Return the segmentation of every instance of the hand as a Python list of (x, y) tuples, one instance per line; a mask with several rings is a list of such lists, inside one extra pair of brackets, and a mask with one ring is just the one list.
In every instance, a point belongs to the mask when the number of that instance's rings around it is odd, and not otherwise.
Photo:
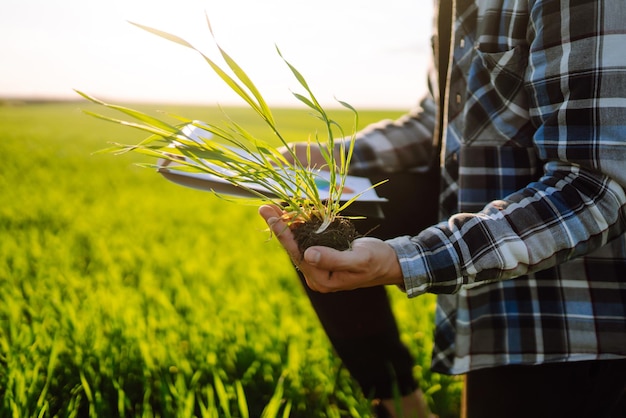
[[(309, 165), (313, 167), (328, 171), (328, 164), (322, 155), (322, 153), (319, 145), (314, 143), (298, 142), (290, 144), (290, 149), (294, 152), (297, 159), (299, 161), (304, 165)], [(284, 157), (291, 163), (293, 164), (294, 160), (292, 153), (285, 147), (281, 147), (279, 150)], [(334, 150), (335, 154), (335, 161), (339, 161), (340, 156), (338, 150)], [(307, 161), (307, 150), (310, 146), (310, 161)]]
[(351, 249), (346, 251), (338, 251), (331, 248), (318, 246), (308, 248), (305, 252), (301, 254), (290, 230), (280, 217), (283, 213), (279, 207), (266, 205), (259, 208), (259, 213), (266, 221), (295, 264), (303, 274), (309, 287), (313, 290), (325, 293), (380, 285), (403, 284), (403, 278), (401, 268), (395, 252), (392, 247), (379, 239), (371, 238), (359, 238), (354, 241)]

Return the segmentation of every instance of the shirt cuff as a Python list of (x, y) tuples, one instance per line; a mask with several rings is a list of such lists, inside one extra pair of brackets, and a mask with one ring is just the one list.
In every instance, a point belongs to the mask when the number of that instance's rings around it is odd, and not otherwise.
[(410, 240), (410, 236), (401, 236), (385, 241), (388, 244), (393, 248), (397, 256), (402, 270), (404, 282), (404, 288), (408, 297), (413, 297), (418, 296), (427, 292), (431, 285), (430, 276), (426, 267), (422, 253), (418, 244)]

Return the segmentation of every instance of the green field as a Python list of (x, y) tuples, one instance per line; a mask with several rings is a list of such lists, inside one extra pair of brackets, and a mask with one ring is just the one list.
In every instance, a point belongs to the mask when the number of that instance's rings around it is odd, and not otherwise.
[[(132, 143), (145, 135), (82, 114), (81, 109), (95, 109), (88, 103), (0, 105), (0, 274), (0, 417), (154, 417), (275, 417), (368, 417), (368, 403), (335, 357), (288, 260), (275, 240), (270, 240), (256, 208), (228, 203), (210, 194), (171, 184), (153, 171), (133, 165), (144, 157), (133, 155), (92, 154), (114, 140)], [(461, 381), (429, 372), (434, 296), (409, 300), (395, 288), (389, 288), (403, 336), (417, 360), (414, 371), (428, 395), (432, 407), (442, 418), (457, 416)], [(311, 119), (305, 111), (277, 109), (274, 114), (288, 137), (302, 141), (310, 133)], [(215, 108), (149, 105), (143, 109), (161, 109), (206, 121), (223, 117)], [(246, 109), (226, 109), (232, 118), (263, 134)], [(361, 125), (387, 117), (397, 117), (399, 112), (376, 112), (360, 111)], [(351, 115), (338, 112), (336, 118), (350, 121)]]

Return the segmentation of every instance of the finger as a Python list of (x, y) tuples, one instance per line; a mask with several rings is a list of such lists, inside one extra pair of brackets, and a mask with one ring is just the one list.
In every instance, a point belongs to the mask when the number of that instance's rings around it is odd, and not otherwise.
[(367, 261), (367, 257), (364, 256), (363, 252), (347, 250), (345, 251), (340, 251), (327, 247), (314, 246), (307, 249), (304, 254), (304, 260), (308, 263), (319, 269), (331, 271), (342, 271), (353, 270)]
[(288, 254), (296, 266), (301, 263), (302, 257), (300, 251), (291, 231), (286, 222), (283, 221), (281, 217), (283, 213), (282, 209), (276, 206), (268, 205), (264, 205), (259, 208), (259, 212), (266, 221), (272, 232), (277, 238)]
[(307, 275), (304, 275), (304, 278), (307, 285), (311, 290), (318, 292), (320, 291), (315, 281), (310, 280)]
[(329, 293), (348, 290), (352, 290), (364, 286), (359, 280), (359, 275), (346, 271), (330, 271), (317, 269), (305, 274), (308, 286), (313, 290), (322, 293)]
[(273, 224), (272, 229), (273, 232), (279, 241), (285, 248), (289, 254), (293, 256), (292, 258), (300, 260), (301, 259), (301, 255), (296, 242), (291, 231), (287, 225), (282, 220)]
[(276, 218), (281, 217), (283, 212), (281, 208), (275, 205), (262, 205), (259, 209), (259, 213), (268, 223), (268, 220), (272, 218)]

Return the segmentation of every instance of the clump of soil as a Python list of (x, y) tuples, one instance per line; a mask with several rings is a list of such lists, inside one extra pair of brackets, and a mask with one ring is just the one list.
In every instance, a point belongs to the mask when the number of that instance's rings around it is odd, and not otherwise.
[(333, 248), (342, 251), (350, 248), (352, 241), (360, 236), (357, 231), (354, 225), (349, 219), (343, 218), (337, 218), (329, 225), (327, 229), (319, 233), (316, 232), (322, 223), (319, 218), (315, 218), (304, 223), (297, 225), (292, 231), (301, 253), (311, 246), (324, 246)]

